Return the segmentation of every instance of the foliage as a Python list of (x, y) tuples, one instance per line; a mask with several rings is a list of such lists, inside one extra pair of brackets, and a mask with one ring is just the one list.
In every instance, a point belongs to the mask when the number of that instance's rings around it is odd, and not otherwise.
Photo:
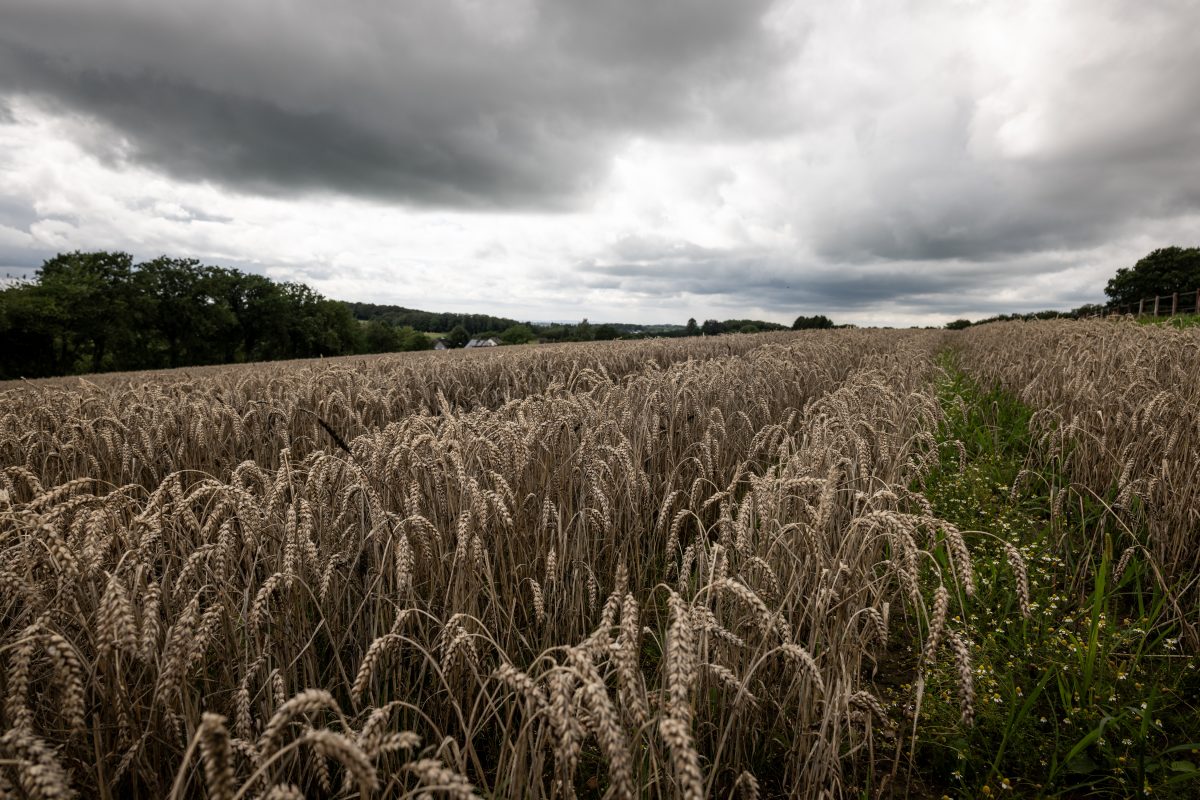
[(1200, 247), (1183, 248), (1175, 246), (1155, 250), (1141, 259), (1131, 268), (1120, 268), (1106, 286), (1105, 293), (1110, 297), (1113, 304), (1130, 304), (1146, 298), (1200, 290)]
[(468, 338), (478, 336), (488, 331), (502, 330), (520, 324), (517, 320), (483, 314), (466, 314), (443, 312), (431, 312), (390, 305), (354, 302), (346, 303), (355, 318), (364, 321), (380, 320), (397, 327), (407, 326), (421, 332), (441, 332), (450, 330), (461, 325), (468, 334)]
[(365, 344), (364, 353), (381, 353), (411, 351), (430, 349), (434, 344), (427, 335), (407, 326), (397, 327), (381, 320), (372, 320), (363, 325)]
[(1145, 316), (1137, 318), (1137, 323), (1145, 325), (1159, 325), (1178, 329), (1182, 329), (1200, 326), (1200, 314), (1181, 314), (1173, 317), (1163, 317)]
[[(419, 331), (440, 332), (461, 325), (470, 338), (496, 337), (507, 343), (520, 343), (540, 339), (549, 342), (579, 342), (660, 337), (678, 337), (787, 330), (787, 326), (765, 321), (745, 319), (707, 320), (703, 328), (693, 319), (689, 319), (686, 325), (619, 323), (610, 322), (595, 326), (585, 319), (576, 324), (523, 322), (489, 315), (428, 312), (396, 306), (365, 303), (347, 303), (355, 317), (364, 321), (385, 321), (397, 326), (408, 325)], [(524, 329), (530, 331), (529, 338), (511, 342), (504, 338), (506, 331), (515, 330), (514, 335), (524, 336)], [(824, 328), (833, 327), (833, 323), (823, 317), (814, 317), (815, 324), (809, 327)]]
[(521, 324), (515, 324), (505, 329), (499, 336), (500, 340), (507, 344), (524, 344), (534, 341), (536, 337), (534, 332), (529, 325)]
[(607, 324), (601, 325), (597, 325), (595, 330), (592, 334), (592, 338), (598, 342), (608, 342), (620, 337), (621, 333), (612, 325)]
[(428, 349), (429, 339), (393, 317), (379, 316), (357, 323), (347, 304), (323, 298), (302, 284), (274, 282), (266, 277), (203, 264), (194, 259), (161, 257), (136, 265), (128, 254), (100, 252), (60, 254), (45, 262), (36, 279), (0, 292), (0, 332), (11, 346), (0, 352), (0, 378), (44, 376), (115, 370), (133, 370), (360, 353), (377, 353)]
[(129, 254), (101, 252), (59, 254), (45, 262), (34, 281), (0, 291), (0, 334), (9, 346), (0, 350), (0, 377), (25, 377), (295, 358), (363, 352), (367, 345), (363, 332), (344, 304), (324, 298), (299, 283), (277, 283), (265, 277), (201, 264), (196, 260), (162, 257), (137, 265)]
[(1076, 318), (1086, 318), (1094, 316), (1102, 315), (1106, 312), (1108, 307), (1103, 304), (1095, 304), (1089, 303), (1078, 307), (1070, 311), (1069, 316)]
[(945, 329), (950, 330), (961, 330), (970, 327), (972, 324), (970, 320), (964, 319), (959, 319), (945, 324)]
[(823, 315), (816, 315), (814, 316), (798, 316), (791, 326), (793, 330), (822, 329), (834, 328), (834, 323), (827, 317)]
[[(1081, 311), (1065, 312), (1054, 310), (1041, 310), (1043, 311), (995, 315), (969, 324), (977, 326), (998, 322), (1019, 321), (1036, 321), (1067, 318), (1074, 317), (1087, 316), (1088, 314)], [(1084, 311), (1092, 306), (1083, 306)]]
[(708, 319), (700, 326), (699, 332), (708, 336), (730, 333), (750, 333), (788, 330), (786, 326), (775, 323), (760, 320), (742, 319), (729, 319), (721, 321), (713, 319)]
[(453, 348), (460, 348), (465, 346), (469, 341), (471, 337), (464, 325), (459, 324), (449, 331), (446, 337), (446, 343)]

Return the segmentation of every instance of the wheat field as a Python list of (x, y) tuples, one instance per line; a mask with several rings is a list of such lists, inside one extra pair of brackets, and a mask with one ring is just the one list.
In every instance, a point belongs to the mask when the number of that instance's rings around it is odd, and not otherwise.
[(1101, 497), (1111, 490), (1112, 522), (1128, 531), (1144, 529), (1147, 536), (1127, 545), (1149, 555), (1165, 580), (1178, 588), (1177, 610), (1194, 650), (1200, 643), (1200, 337), (1196, 331), (1123, 323), (1092, 322), (1080, 323), (992, 325), (965, 332), (962, 342), (964, 365), (983, 380), (1003, 385), (1035, 410), (1033, 430), (1041, 437), (1043, 458), (1029, 466), (1042, 473), (1051, 465), (1070, 478), (1069, 484), (1051, 487), (1059, 507), (1074, 497)]
[[(923, 674), (938, 663), (956, 674), (957, 725), (970, 726), (977, 706), (971, 644), (960, 621), (975, 589), (972, 536), (935, 515), (920, 488), (940, 458), (939, 354), (954, 348), (965, 371), (1015, 392), (1032, 407), (1045, 452), (1074, 482), (1054, 487), (1060, 502), (1116, 486), (1112, 524), (1148, 525), (1149, 538), (1136, 546), (1161, 570), (1184, 630), (1196, 635), (1200, 335), (1105, 322), (992, 325), (962, 332), (845, 330), (415, 354), (102, 376), (0, 385), (0, 651), (4, 655), (0, 794), (33, 797), (530, 797), (846, 797), (887, 793), (912, 779), (902, 767), (921, 725)], [(882, 693), (879, 677), (899, 660), (908, 675), (899, 698)], [(1011, 577), (1028, 592), (1024, 557), (1011, 547)]]

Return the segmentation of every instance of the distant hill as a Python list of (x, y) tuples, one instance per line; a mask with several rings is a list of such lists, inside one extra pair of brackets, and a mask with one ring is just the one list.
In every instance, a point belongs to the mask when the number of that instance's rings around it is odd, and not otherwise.
[(603, 323), (623, 334), (641, 334), (659, 336), (679, 335), (685, 330), (685, 325), (669, 324), (648, 324), (626, 323)]
[(346, 302), (352, 314), (356, 319), (364, 321), (379, 321), (398, 327), (407, 326), (421, 332), (447, 332), (460, 325), (470, 334), (499, 331), (522, 323), (517, 320), (482, 314), (440, 313), (407, 308), (400, 306), (353, 302)]
[[(410, 327), (417, 331), (445, 333), (461, 325), (469, 335), (498, 333), (516, 325), (525, 325), (539, 335), (553, 339), (570, 338), (576, 323), (564, 322), (533, 322), (482, 314), (470, 314), (447, 312), (432, 312), (398, 306), (356, 302), (344, 303), (356, 319), (365, 322), (379, 322), (398, 327)], [(635, 336), (683, 336), (688, 334), (686, 325), (675, 324), (593, 323), (593, 327), (600, 332), (599, 338), (609, 338)], [(709, 320), (695, 331), (711, 335), (723, 333), (787, 330), (786, 326), (766, 321), (733, 319), (723, 321)]]

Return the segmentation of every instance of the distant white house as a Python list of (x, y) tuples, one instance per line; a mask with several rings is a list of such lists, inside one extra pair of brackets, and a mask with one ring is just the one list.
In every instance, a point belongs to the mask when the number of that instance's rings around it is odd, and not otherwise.
[(467, 348), (490, 347), (498, 346), (499, 342), (495, 339), (491, 338), (485, 339), (477, 339), (473, 338), (464, 346)]
[(445, 350), (449, 349), (449, 345), (447, 344), (446, 340), (442, 339), (437, 339), (433, 347), (434, 350)]

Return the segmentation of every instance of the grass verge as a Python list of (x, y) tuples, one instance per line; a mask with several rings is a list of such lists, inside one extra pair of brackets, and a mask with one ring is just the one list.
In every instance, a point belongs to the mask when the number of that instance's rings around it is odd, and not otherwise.
[[(977, 592), (962, 605), (966, 620), (955, 618), (969, 636), (976, 702), (974, 726), (965, 728), (959, 723), (958, 673), (952, 660), (943, 658), (930, 668), (913, 751), (914, 778), (933, 796), (1195, 797), (1200, 791), (1200, 674), (1196, 658), (1181, 651), (1178, 634), (1169, 621), (1165, 595), (1138, 554), (1125, 559), (1121, 532), (1103, 499), (1075, 496), (1056, 510), (1054, 492), (1071, 485), (1068, 476), (1036, 472), (1036, 444), (1028, 429), (1031, 411), (1010, 395), (975, 384), (947, 353), (939, 394), (948, 418), (941, 437), (943, 457), (923, 489), (936, 514), (965, 531), (975, 559)], [(1019, 586), (1006, 543), (1020, 551), (1028, 575), (1028, 618), (1021, 613)], [(957, 442), (963, 443), (966, 459), (961, 465)]]
[(1181, 329), (1200, 326), (1200, 314), (1182, 314), (1174, 316), (1166, 317), (1143, 316), (1137, 318), (1139, 323), (1144, 324), (1154, 324)]

